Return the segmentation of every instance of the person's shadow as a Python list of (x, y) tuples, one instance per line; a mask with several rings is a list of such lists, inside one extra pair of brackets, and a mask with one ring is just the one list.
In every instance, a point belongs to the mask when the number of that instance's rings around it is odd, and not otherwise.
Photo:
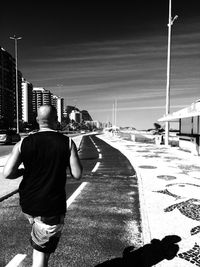
[(160, 262), (165, 259), (169, 260), (173, 259), (176, 255), (180, 247), (176, 244), (182, 239), (178, 236), (174, 235), (164, 237), (162, 240), (154, 239), (152, 240), (150, 244), (147, 244), (142, 247), (138, 249), (134, 249), (133, 245), (124, 249), (122, 257), (116, 258), (111, 259), (97, 265), (94, 267), (149, 267), (154, 265)]

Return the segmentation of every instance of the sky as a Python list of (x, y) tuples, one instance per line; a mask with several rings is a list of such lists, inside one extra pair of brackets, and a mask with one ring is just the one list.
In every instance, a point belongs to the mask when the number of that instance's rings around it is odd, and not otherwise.
[[(132, 3), (123, 1), (113, 2), (94, 1), (81, 3), (76, 2), (72, 4), (65, 1), (30, 1), (19, 0), (14, 2), (4, 1), (1, 5), (0, 28), (0, 45), (14, 56), (14, 42), (8, 38), (14, 35), (22, 37), (18, 42), (18, 67), (26, 80), (32, 83), (34, 87), (43, 87), (55, 94), (64, 98), (66, 105), (76, 106), (81, 110), (88, 110), (93, 119), (103, 122), (113, 121), (113, 105), (117, 102), (117, 125), (133, 127), (139, 130), (153, 128), (154, 123), (165, 114), (167, 69), (168, 24), (169, 0), (136, 0)], [(200, 15), (197, 0), (172, 0), (172, 17), (179, 15), (172, 26), (170, 93), (170, 112), (176, 111), (189, 105), (200, 97)]]

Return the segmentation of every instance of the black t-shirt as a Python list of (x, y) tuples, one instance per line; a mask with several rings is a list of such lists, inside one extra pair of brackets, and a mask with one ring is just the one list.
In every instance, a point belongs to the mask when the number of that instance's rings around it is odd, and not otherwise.
[(52, 131), (42, 131), (31, 135), (23, 139), (21, 146), (21, 156), (25, 169), (22, 181), (19, 186), (20, 202), (22, 209), (22, 211), (33, 216), (51, 216), (66, 213), (66, 195), (65, 191), (66, 175), (66, 170), (69, 165), (70, 150), (69, 145), (69, 138), (60, 133)]

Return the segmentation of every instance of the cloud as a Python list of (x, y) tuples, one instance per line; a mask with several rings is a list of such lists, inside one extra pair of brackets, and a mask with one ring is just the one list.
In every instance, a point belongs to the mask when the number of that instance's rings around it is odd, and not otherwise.
[(155, 40), (149, 37), (142, 37), (138, 39), (133, 38), (133, 39), (122, 40), (102, 41), (96, 42), (82, 43), (71, 45), (67, 45), (45, 46), (40, 48), (40, 52), (37, 57), (32, 58), (28, 58), (29, 62), (38, 63), (56, 63), (84, 61), (104, 60), (117, 59), (131, 57), (141, 57), (150, 55), (162, 53), (163, 49), (163, 44), (161, 47), (160, 43), (163, 41), (161, 36), (157, 36)]
[[(150, 110), (161, 109), (161, 110), (165, 109), (165, 106), (142, 106), (138, 107), (120, 107), (116, 110), (120, 112), (127, 111), (145, 110)], [(90, 112), (107, 112), (112, 111), (112, 107), (110, 108), (94, 109), (90, 109)], [(175, 105), (171, 106), (171, 108), (182, 108), (186, 106), (184, 105)]]
[(29, 62), (38, 63), (64, 63), (62, 62), (71, 63), (75, 62), (92, 61), (99, 61), (108, 60), (121, 59), (132, 58), (136, 58), (145, 57), (143, 56), (149, 57), (153, 55), (155, 56), (155, 54), (159, 55), (160, 51), (159, 52), (156, 48), (152, 48), (154, 49), (139, 52), (131, 53), (112, 54), (108, 55), (103, 54), (101, 55), (79, 56), (75, 57), (71, 57), (65, 56), (57, 57), (41, 58), (43, 57), (30, 59)]

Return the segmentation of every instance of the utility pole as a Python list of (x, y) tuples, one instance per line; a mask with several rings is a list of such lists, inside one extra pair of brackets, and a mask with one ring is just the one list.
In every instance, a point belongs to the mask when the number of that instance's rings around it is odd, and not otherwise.
[[(174, 22), (178, 17), (177, 14), (172, 20), (171, 13), (171, 9), (172, 3), (171, 5), (171, 0), (169, 0), (169, 11), (168, 28), (168, 43), (167, 60), (167, 75), (166, 92), (166, 117), (170, 112), (170, 85), (171, 67), (171, 26), (172, 26)], [(166, 121), (165, 128), (165, 145), (168, 146), (169, 144), (169, 121)]]
[(12, 38), (11, 36), (10, 39), (14, 40), (15, 44), (15, 63), (16, 79), (16, 117), (17, 129), (17, 133), (19, 133), (19, 106), (18, 91), (18, 66), (17, 51), (17, 41), (23, 38), (21, 37), (17, 37), (15, 34)]

